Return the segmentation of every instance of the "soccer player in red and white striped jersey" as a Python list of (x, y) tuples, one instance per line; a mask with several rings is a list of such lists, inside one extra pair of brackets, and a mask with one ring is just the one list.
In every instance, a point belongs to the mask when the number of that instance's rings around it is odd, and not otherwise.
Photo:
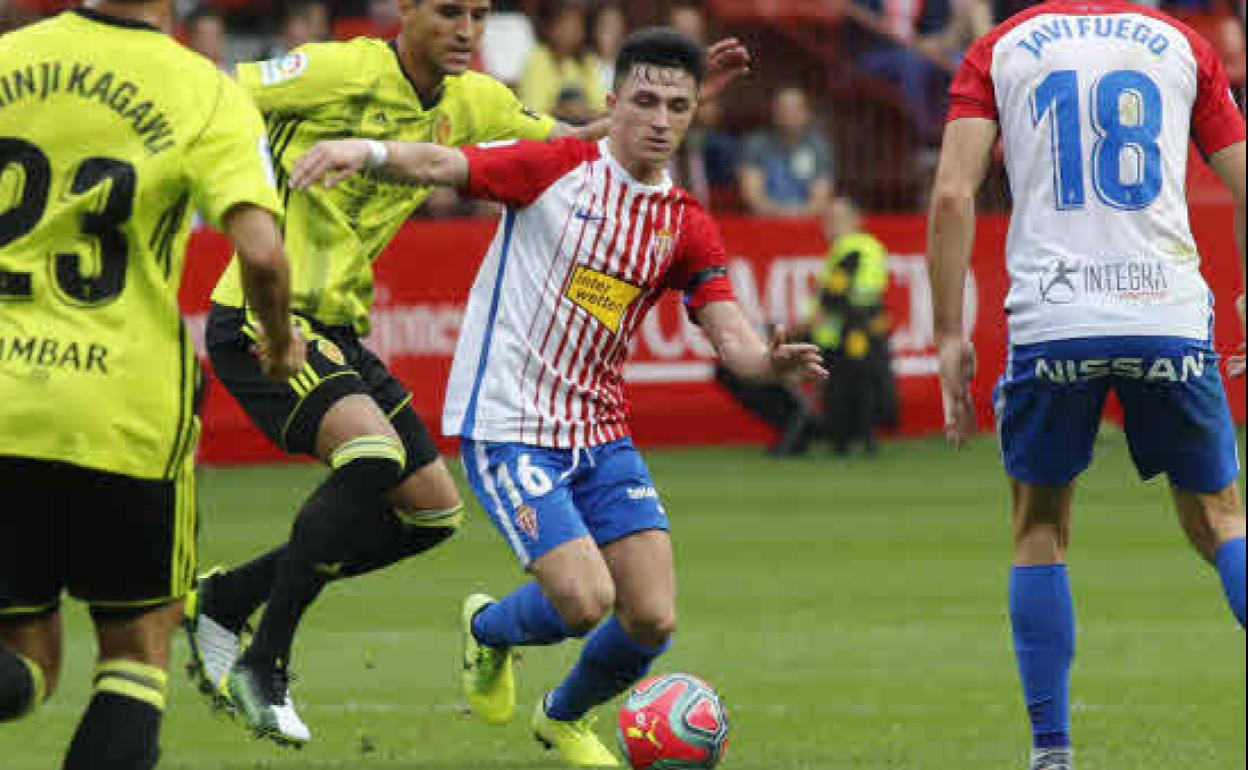
[(716, 225), (693, 197), (673, 185), (665, 170), (692, 120), (704, 66), (699, 47), (671, 29), (656, 28), (635, 33), (620, 50), (611, 104), (611, 132), (603, 141), (560, 140), (453, 149), (432, 145), (343, 140), (315, 147), (293, 170), (292, 183), (306, 186), (324, 177), (328, 185), (368, 165), (422, 184), (454, 185), (468, 196), (501, 202), (508, 207), (472, 290), (455, 358), (444, 416), (444, 432), (461, 437), (469, 481), (486, 511), (535, 580), (498, 601), (476, 594), (464, 602), (465, 688), (475, 712), (487, 723), (505, 722), (514, 713), (513, 646), (553, 643), (592, 632), (573, 671), (535, 710), (532, 727), (541, 740), (575, 766), (614, 766), (616, 760), (591, 732), (586, 714), (639, 679), (667, 646), (675, 621), (675, 577), (667, 517), (645, 464), (629, 438), (622, 372), (630, 340), (650, 307), (668, 290), (683, 292), (687, 309), (729, 369), (748, 379), (822, 377), (817, 348), (759, 339), (745, 319), (727, 277), (722, 239)]

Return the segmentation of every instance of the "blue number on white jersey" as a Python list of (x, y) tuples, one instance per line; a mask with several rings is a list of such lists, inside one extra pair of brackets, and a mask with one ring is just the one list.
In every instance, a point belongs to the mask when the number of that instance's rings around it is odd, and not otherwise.
[[(1131, 70), (1119, 70), (1106, 75), (1094, 83), (1091, 90), (1090, 113), (1098, 139), (1093, 148), (1090, 164), (1094, 188), (1099, 200), (1116, 209), (1133, 210), (1144, 209), (1156, 200), (1162, 188), (1161, 151), (1157, 141), (1162, 129), (1162, 99), (1160, 90), (1154, 81), (1143, 73)], [(1035, 90), (1032, 102), (1033, 125), (1039, 125), (1051, 111), (1050, 132), (1054, 164), (1055, 207), (1059, 210), (1082, 209), (1086, 202), (1079, 106), (1078, 74), (1074, 69), (1051, 72)], [(1124, 152), (1133, 162), (1134, 173), (1124, 175)]]

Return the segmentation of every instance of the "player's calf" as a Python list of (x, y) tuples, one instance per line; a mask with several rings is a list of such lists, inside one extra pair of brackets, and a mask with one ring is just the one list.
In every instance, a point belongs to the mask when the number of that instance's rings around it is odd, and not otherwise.
[(376, 530), (340, 570), (339, 577), (353, 577), (373, 572), (438, 546), (456, 533), (463, 522), (463, 505), (459, 504), (445, 509), (417, 510), (393, 509), (380, 519), (375, 521)]
[(593, 540), (588, 535), (564, 543), (537, 558), (531, 565), (530, 570), (540, 585), (543, 593), (565, 624), (578, 636), (585, 634), (600, 624), (612, 610), (616, 597), (614, 582), (602, 556)]
[(0, 646), (0, 722), (13, 721), (27, 716), (46, 698), (47, 692), (42, 668), (34, 661), (6, 647)]
[(560, 686), (549, 695), (544, 712), (553, 719), (563, 722), (573, 722), (581, 719), (592, 709), (624, 691), (648, 672), (654, 660), (667, 650), (669, 643), (665, 637), (661, 644), (652, 646), (641, 643), (626, 631), (617, 617), (612, 617), (595, 630), (586, 643), (576, 664)]
[(1173, 494), (1180, 520), (1189, 539), (1198, 552), (1218, 570), (1227, 601), (1241, 627), (1245, 627), (1246, 577), (1245, 519), (1238, 486), (1234, 483), (1215, 493), (1207, 494), (1184, 491), (1174, 487)]
[(1073, 485), (1051, 486), (1025, 483), (1012, 479), (1015, 565), (1051, 564), (1064, 562), (1070, 538)]

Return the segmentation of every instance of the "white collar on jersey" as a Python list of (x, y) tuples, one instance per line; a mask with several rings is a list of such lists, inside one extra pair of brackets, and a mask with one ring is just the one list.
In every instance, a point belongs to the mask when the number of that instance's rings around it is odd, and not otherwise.
[(666, 193), (674, 186), (672, 178), (665, 167), (663, 174), (663, 179), (659, 184), (651, 185), (644, 184), (635, 179), (617, 160), (609, 150), (609, 139), (605, 137), (599, 140), (600, 154), (607, 162), (614, 172), (619, 174), (629, 185), (643, 192)]

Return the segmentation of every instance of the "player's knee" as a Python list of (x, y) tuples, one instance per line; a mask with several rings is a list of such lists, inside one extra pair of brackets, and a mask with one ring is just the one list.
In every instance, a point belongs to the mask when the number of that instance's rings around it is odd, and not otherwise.
[(620, 621), (630, 637), (643, 646), (654, 648), (664, 645), (674, 634), (677, 628), (677, 618), (675, 608), (656, 606), (635, 609), (634, 611), (620, 611)]
[(405, 535), (419, 542), (432, 541), (426, 548), (438, 544), (458, 531), (464, 520), (464, 506), (456, 500), (449, 506), (427, 508), (415, 510), (398, 507), (394, 508), (394, 514), (402, 526)]
[(406, 450), (396, 435), (372, 434), (357, 437), (342, 443), (331, 453), (329, 463), (336, 477), (343, 478), (350, 486), (363, 488), (385, 494), (398, 485), (406, 464)]
[(1219, 543), (1235, 538), (1245, 536), (1245, 516), (1237, 485), (1233, 484), (1220, 493), (1203, 497), (1205, 518)]
[(55, 684), (55, 677), (50, 677), (38, 663), (18, 653), (4, 648), (0, 648), (0, 722), (14, 721), (29, 715), (45, 700), (52, 694), (48, 683)]
[[(405, 460), (405, 451), (397, 438), (383, 435), (366, 435), (344, 442), (333, 451), (330, 463), (333, 471), (314, 495), (322, 509), (347, 512), (357, 509), (378, 511), (386, 496), (400, 482)], [(338, 554), (341, 522), (340, 515), (300, 515), (291, 530), (290, 548), (304, 560), (318, 561), (329, 560)]]
[(600, 624), (610, 614), (615, 598), (614, 585), (608, 580), (590, 581), (576, 585), (567, 585), (561, 590), (548, 591), (548, 595), (563, 621), (576, 636), (583, 636)]

